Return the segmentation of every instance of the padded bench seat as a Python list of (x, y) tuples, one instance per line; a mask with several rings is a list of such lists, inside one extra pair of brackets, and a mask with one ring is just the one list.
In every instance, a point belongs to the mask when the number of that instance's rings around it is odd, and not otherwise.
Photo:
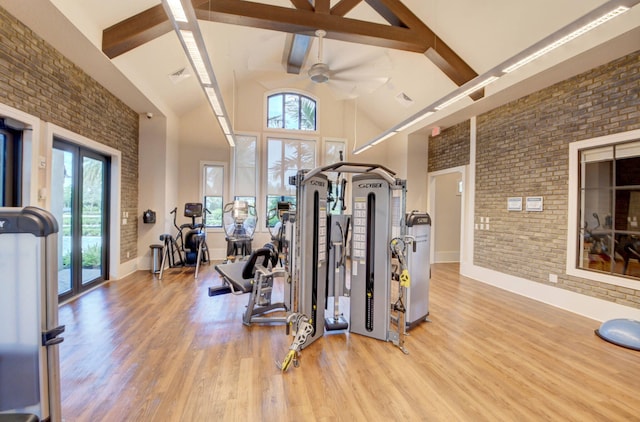
[(222, 295), (230, 293), (237, 294), (242, 294), (251, 292), (252, 288), (252, 279), (243, 279), (243, 270), (246, 263), (242, 261), (237, 261), (237, 262), (214, 265), (215, 270), (223, 277), (227, 284), (209, 288), (209, 296), (213, 296)]

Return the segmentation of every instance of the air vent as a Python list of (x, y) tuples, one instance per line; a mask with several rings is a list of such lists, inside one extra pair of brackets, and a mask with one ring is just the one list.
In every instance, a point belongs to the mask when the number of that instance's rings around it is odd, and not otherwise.
[(395, 98), (399, 103), (405, 107), (408, 107), (412, 105), (414, 101), (407, 95), (405, 93), (401, 92), (395, 96)]
[(190, 77), (191, 76), (187, 70), (185, 69), (187, 68), (183, 68), (179, 70), (170, 74), (169, 73), (169, 78), (172, 82), (173, 84), (177, 84), (182, 81)]

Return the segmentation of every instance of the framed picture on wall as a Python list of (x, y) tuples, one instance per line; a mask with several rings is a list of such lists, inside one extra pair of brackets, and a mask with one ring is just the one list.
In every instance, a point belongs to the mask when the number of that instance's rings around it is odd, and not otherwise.
[(526, 200), (526, 211), (539, 212), (543, 211), (543, 197), (539, 196), (535, 196), (537, 197), (527, 197)]
[(507, 203), (508, 201), (508, 211), (522, 211), (522, 197), (509, 197)]

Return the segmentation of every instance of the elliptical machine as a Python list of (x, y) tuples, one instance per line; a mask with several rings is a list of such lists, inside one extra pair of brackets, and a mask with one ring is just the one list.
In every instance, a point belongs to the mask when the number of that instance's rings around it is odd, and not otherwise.
[(255, 207), (245, 201), (237, 200), (227, 204), (223, 207), (223, 222), (227, 244), (227, 257), (226, 262), (234, 262), (239, 255), (241, 259), (250, 255), (252, 251), (252, 243), (254, 234), (257, 224), (257, 215)]
[[(191, 223), (186, 223), (178, 226), (176, 221), (177, 213), (177, 207), (170, 212), (173, 216), (173, 225), (177, 229), (177, 233), (175, 237), (169, 234), (161, 234), (160, 239), (163, 243), (163, 255), (159, 278), (161, 281), (166, 264), (169, 268), (184, 267), (195, 267), (195, 278), (197, 278), (200, 264), (209, 262), (209, 254), (208, 247), (206, 243), (206, 232), (203, 220), (204, 212), (210, 213), (207, 209), (203, 209), (202, 203), (185, 203), (184, 217), (191, 218)], [(200, 222), (196, 224), (196, 218), (201, 218)]]

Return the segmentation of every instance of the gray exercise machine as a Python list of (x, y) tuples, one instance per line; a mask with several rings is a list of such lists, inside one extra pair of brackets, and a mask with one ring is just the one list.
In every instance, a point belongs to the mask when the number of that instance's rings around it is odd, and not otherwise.
[[(287, 311), (285, 317), (278, 316), (277, 322), (286, 322), (287, 333), (294, 337), (285, 358), (276, 364), (284, 371), (292, 364), (297, 367), (300, 352), (331, 330), (347, 330), (352, 333), (391, 342), (407, 354), (404, 344), (407, 327), (425, 318), (428, 313), (429, 249), (429, 235), (415, 232), (414, 226), (430, 226), (430, 220), (422, 213), (418, 224), (418, 214), (405, 215), (406, 181), (395, 177), (395, 173), (380, 165), (342, 162), (310, 170), (300, 170), (289, 182), (296, 187), (296, 210), (287, 212), (282, 228), (278, 230), (286, 239), (278, 237), (278, 242), (286, 247), (272, 263), (265, 261), (257, 267), (255, 259), (250, 258), (248, 263), (236, 262), (216, 266), (224, 281), (223, 285), (209, 288), (210, 297), (228, 293), (252, 293), (242, 321), (247, 325), (253, 322), (274, 322), (273, 318), (259, 319), (261, 314), (272, 310), (269, 294), (276, 274), (285, 280), (285, 299), (280, 309)], [(352, 174), (351, 214), (342, 214), (346, 207), (342, 206), (339, 214), (331, 215), (329, 207), (330, 182), (327, 176), (332, 173)], [(339, 310), (339, 303), (343, 296), (348, 302), (348, 321)], [(414, 271), (419, 287), (412, 291), (409, 273)], [(257, 268), (254, 274), (247, 273), (247, 265)], [(341, 182), (343, 201), (346, 182)], [(350, 255), (350, 267), (346, 261)]]
[(58, 324), (58, 263), (58, 225), (52, 213), (34, 207), (19, 208), (0, 208), (0, 266), (2, 273), (0, 280), (0, 319), (2, 326), (0, 333), (0, 414), (7, 420), (44, 420), (56, 422), (62, 420), (61, 411), (59, 357), (59, 347), (65, 327)]
[[(292, 182), (297, 186), (297, 218), (291, 258), (292, 286), (298, 286), (297, 300), (290, 316), (290, 324), (294, 329), (294, 340), (284, 360), (277, 365), (284, 370), (292, 363), (296, 364), (297, 354), (323, 335), (333, 321), (337, 321), (341, 314), (335, 311), (324, 321), (320, 317), (328, 296), (333, 295), (333, 303), (336, 307), (340, 295), (349, 296), (349, 332), (391, 342), (405, 352), (404, 341), (408, 322), (407, 311), (412, 307), (421, 311), (429, 298), (416, 291), (409, 307), (408, 292), (410, 288), (408, 274), (411, 261), (406, 257), (412, 253), (403, 248), (401, 258), (393, 240), (401, 239), (404, 243), (415, 243), (416, 236), (408, 235), (405, 214), (406, 182), (395, 177), (395, 173), (380, 165), (341, 162), (333, 165), (300, 171)], [(327, 246), (338, 246), (333, 230), (333, 216), (327, 218), (327, 173), (331, 172), (352, 173), (352, 215), (344, 215), (337, 218), (345, 225), (348, 220), (352, 228), (350, 246), (351, 264), (348, 283), (341, 278), (338, 260), (347, 255), (347, 251), (330, 250)], [(398, 275), (394, 278), (393, 259), (403, 262), (398, 266)], [(426, 251), (428, 268), (428, 236), (421, 250)], [(346, 248), (347, 242), (339, 242)], [(328, 281), (324, 284), (319, 281), (324, 279)], [(391, 284), (395, 281), (399, 282), (397, 286)]]
[(348, 250), (349, 250), (348, 243), (351, 221), (351, 215), (335, 214), (328, 214), (327, 218), (327, 222), (329, 238), (327, 245), (328, 249), (328, 262), (326, 274), (326, 296), (327, 298), (326, 309), (329, 315), (325, 316), (325, 330), (330, 331), (338, 331), (348, 329), (348, 323), (340, 309), (340, 297), (349, 297), (350, 293), (346, 286), (346, 273)]
[(227, 261), (232, 262), (238, 258), (242, 259), (247, 257), (251, 254), (253, 238), (257, 224), (257, 214), (254, 206), (249, 205), (247, 201), (236, 200), (227, 204), (223, 208), (223, 222), (227, 244)]
[[(164, 234), (160, 235), (160, 239), (163, 243), (162, 250), (162, 259), (158, 279), (162, 280), (164, 273), (166, 267), (172, 268), (181, 267), (195, 267), (194, 278), (198, 278), (200, 264), (210, 262), (208, 247), (206, 241), (206, 231), (204, 221), (204, 213), (211, 213), (200, 203), (185, 203), (184, 216), (192, 219), (191, 223), (183, 224), (178, 226), (176, 221), (177, 211), (177, 207), (170, 212), (173, 216), (173, 224), (177, 231), (177, 233), (175, 237), (170, 234)], [(200, 218), (201, 222), (196, 224), (196, 218)]]
[(294, 313), (298, 313), (306, 316), (311, 327), (311, 333), (300, 346), (301, 349), (306, 347), (324, 334), (324, 315), (326, 291), (327, 253), (327, 198), (328, 180), (325, 174), (319, 173), (311, 174), (302, 169), (296, 176), (296, 219), (294, 241), (292, 252), (295, 256), (293, 270), (293, 284), (297, 286)]
[(411, 246), (411, 252), (406, 254), (408, 272), (411, 276), (410, 288), (407, 289), (406, 318), (406, 322), (407, 328), (413, 328), (421, 322), (428, 321), (429, 309), (429, 287), (431, 275), (430, 256), (431, 220), (429, 214), (417, 211), (413, 211), (406, 217), (406, 238), (408, 239), (407, 246)]
[[(223, 284), (218, 286), (209, 287), (209, 297), (230, 294), (239, 295), (249, 293), (248, 303), (242, 319), (243, 324), (248, 326), (254, 323), (286, 323), (287, 315), (281, 316), (267, 315), (273, 311), (281, 311), (288, 312), (290, 308), (290, 291), (289, 284), (286, 280), (286, 272), (283, 267), (277, 266), (278, 256), (272, 244), (268, 244), (263, 247), (252, 251), (247, 260), (218, 264), (214, 268), (222, 276)], [(272, 296), (275, 278), (285, 279), (284, 292), (284, 301), (272, 303)]]

